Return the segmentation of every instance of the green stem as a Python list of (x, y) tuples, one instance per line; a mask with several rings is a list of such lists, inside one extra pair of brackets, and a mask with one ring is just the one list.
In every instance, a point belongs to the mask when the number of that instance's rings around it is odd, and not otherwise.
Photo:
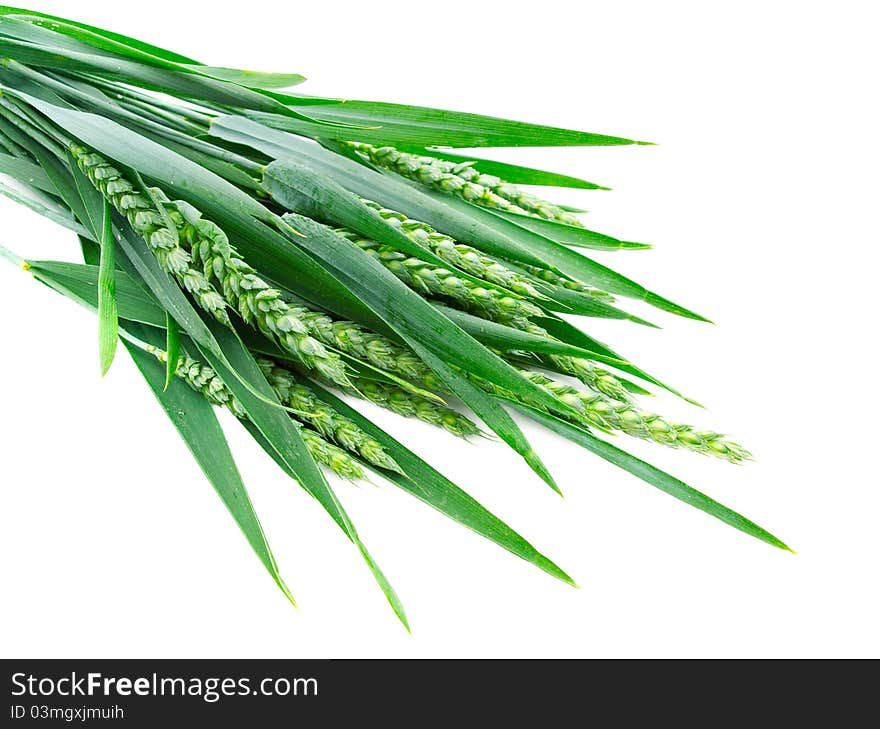
[(191, 107), (173, 103), (171, 99), (176, 97), (163, 97), (145, 94), (134, 88), (121, 85), (103, 78), (80, 72), (65, 72), (65, 74), (85, 81), (90, 84), (103, 89), (115, 97), (120, 96), (147, 105), (156, 109), (160, 109), (168, 114), (182, 118), (199, 128), (203, 132), (207, 131), (211, 123), (215, 117), (197, 110)]
[(97, 110), (105, 115), (118, 119), (200, 152), (235, 165), (257, 176), (262, 173), (262, 168), (248, 159), (200, 139), (196, 139), (188, 134), (169, 127), (165, 124), (126, 109), (102, 94), (88, 94), (52, 75), (41, 73), (11, 60), (9, 68), (20, 75), (51, 89), (70, 102), (81, 108)]
[[(65, 145), (71, 140), (59, 130), (51, 136), (38, 126), (26, 116), (20, 105), (16, 101), (5, 96), (0, 96), (0, 114), (11, 124), (40, 144), (61, 160), (66, 161)], [(67, 141), (60, 138), (64, 137)]]

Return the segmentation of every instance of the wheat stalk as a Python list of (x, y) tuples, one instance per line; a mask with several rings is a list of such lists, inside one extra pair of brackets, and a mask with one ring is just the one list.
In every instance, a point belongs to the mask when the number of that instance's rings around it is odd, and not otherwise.
[(669, 421), (659, 415), (642, 410), (629, 403), (613, 402), (604, 396), (578, 389), (535, 371), (521, 370), (523, 376), (552, 394), (578, 412), (583, 422), (609, 432), (619, 431), (631, 436), (671, 447), (684, 449), (736, 463), (751, 459), (751, 454), (740, 445), (725, 438), (722, 434), (697, 429), (693, 426)]
[(545, 298), (533, 285), (532, 280), (537, 280), (551, 285), (586, 294), (606, 303), (612, 303), (616, 300), (611, 294), (555, 272), (548, 268), (521, 263), (514, 264), (527, 273), (528, 277), (472, 247), (458, 242), (454, 238), (438, 231), (426, 223), (412, 219), (400, 212), (386, 208), (372, 201), (362, 198), (362, 202), (376, 211), (387, 222), (397, 228), (406, 236), (429, 249), (437, 256), (451, 265), (477, 277), (508, 289), (522, 296), (540, 300)]
[(439, 232), (427, 224), (410, 218), (402, 213), (385, 208), (378, 204), (368, 200), (362, 201), (376, 211), (386, 222), (395, 227), (412, 240), (426, 247), (445, 262), (474, 276), (510, 290), (522, 296), (538, 299), (544, 298), (534, 287), (526, 277), (495, 260), (486, 256), (475, 248), (459, 243), (451, 237)]
[(279, 366), (271, 360), (262, 357), (257, 359), (258, 364), (281, 403), (296, 411), (295, 415), (297, 419), (310, 425), (320, 434), (348, 451), (359, 455), (371, 464), (383, 469), (403, 473), (400, 467), (379, 442), (370, 436), (351, 420), (341, 415), (331, 406), (319, 399), (306, 387), (297, 383), (289, 371)]
[(167, 224), (166, 218), (147, 195), (137, 191), (133, 183), (128, 180), (106, 158), (79, 145), (71, 144), (69, 149), (81, 171), (86, 175), (93, 185), (114, 208), (127, 219), (133, 230), (146, 241), (164, 270), (174, 276), (185, 289), (190, 292), (201, 307), (226, 326), (231, 326), (226, 309), (226, 302), (219, 292), (212, 286), (204, 272), (193, 266), (191, 256), (181, 245), (178, 233)]
[[(239, 419), (248, 419), (247, 411), (211, 367), (182, 353), (175, 368), (175, 374), (214, 405), (227, 408)], [(328, 442), (315, 431), (296, 423), (310, 454), (318, 462), (326, 466), (342, 477), (353, 479), (366, 478), (363, 468), (343, 450)], [(327, 411), (320, 414), (298, 413), (297, 418), (308, 422), (312, 418), (326, 425), (329, 419), (334, 422), (333, 433), (340, 429), (345, 431), (344, 441), (352, 444), (351, 450), (366, 458), (360, 449), (366, 442), (358, 437), (359, 428), (352, 423), (342, 424), (343, 418), (327, 406)], [(167, 362), (167, 352), (148, 345), (145, 349), (163, 363)], [(275, 375), (276, 366), (264, 359), (261, 368)], [(385, 454), (380, 454), (379, 459), (394, 465), (390, 470), (400, 471), (399, 467)], [(284, 381), (280, 395), (294, 396)], [(376, 456), (374, 446), (366, 445), (366, 451)], [(380, 452), (382, 447), (377, 444)]]
[(591, 296), (606, 303), (613, 303), (616, 299), (610, 294), (600, 289), (597, 289), (582, 282), (559, 274), (547, 268), (521, 263), (515, 264), (528, 273), (535, 279), (551, 285), (586, 294)]
[(459, 196), (471, 202), (487, 207), (546, 219), (578, 227), (584, 227), (577, 217), (561, 208), (493, 175), (479, 173), (473, 166), (473, 162), (453, 162), (429, 156), (407, 153), (390, 146), (377, 147), (370, 144), (351, 142), (350, 146), (375, 164), (392, 170), (403, 176), (430, 187)]
[(401, 346), (384, 336), (371, 331), (360, 325), (346, 320), (336, 320), (324, 313), (300, 307), (293, 307), (299, 317), (305, 324), (310, 334), (327, 345), (335, 347), (355, 358), (363, 360), (383, 371), (395, 374), (412, 381), (430, 390), (439, 390), (443, 388), (443, 383), (430, 368), (425, 365), (412, 351)]
[[(561, 372), (573, 376), (592, 389), (613, 399), (623, 402), (629, 402), (631, 398), (626, 388), (614, 375), (584, 358), (564, 355), (550, 355), (549, 360)], [(549, 339), (555, 339), (547, 330), (533, 322), (519, 320), (510, 324), (529, 333)]]
[(194, 263), (201, 265), (203, 272), (219, 284), (227, 301), (235, 308), (246, 323), (255, 324), (265, 335), (279, 344), (307, 367), (336, 384), (346, 387), (349, 383), (344, 364), (336, 353), (328, 351), (320, 341), (312, 337), (299, 309), (288, 304), (281, 292), (264, 281), (249, 264), (242, 260), (230, 243), (224, 231), (214, 223), (202, 217), (200, 211), (184, 201), (175, 201), (168, 204), (177, 225), (181, 242), (190, 251)]
[(427, 398), (411, 393), (396, 385), (353, 377), (356, 390), (348, 391), (353, 395), (362, 398), (405, 417), (414, 417), (428, 423), (442, 428), (459, 437), (468, 438), (479, 434), (480, 430), (470, 419), (456, 411)]
[(317, 462), (326, 466), (339, 476), (351, 480), (359, 480), (366, 479), (366, 475), (360, 464), (354, 460), (342, 449), (328, 442), (313, 430), (300, 426), (299, 431), (310, 454)]
[(519, 321), (542, 315), (542, 310), (530, 301), (512, 296), (492, 287), (484, 287), (449, 270), (426, 262), (401, 252), (389, 246), (364, 238), (353, 232), (345, 229), (336, 229), (336, 233), (346, 238), (377, 260), (404, 283), (425, 297), (436, 296), (451, 300), (461, 307), (497, 322)]

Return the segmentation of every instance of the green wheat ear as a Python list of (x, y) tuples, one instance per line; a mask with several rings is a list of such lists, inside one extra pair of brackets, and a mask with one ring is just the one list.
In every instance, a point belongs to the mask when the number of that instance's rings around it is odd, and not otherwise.
[(363, 200), (367, 206), (377, 211), (382, 218), (417, 243), (428, 248), (437, 256), (451, 265), (479, 278), (508, 289), (522, 296), (537, 299), (546, 298), (536, 290), (528, 278), (508, 268), (472, 247), (458, 243), (451, 237), (439, 232), (425, 223), (412, 219), (401, 213), (385, 208), (371, 201)]
[(349, 240), (378, 261), (406, 285), (421, 294), (450, 300), (461, 307), (493, 321), (521, 320), (542, 315), (542, 310), (532, 302), (508, 294), (495, 288), (482, 286), (451, 271), (410, 256), (391, 247), (362, 237), (356, 233), (343, 229), (336, 229), (336, 233)]
[(350, 452), (358, 455), (374, 466), (403, 474), (402, 469), (377, 440), (366, 433), (350, 419), (339, 414), (334, 408), (318, 399), (307, 387), (298, 384), (291, 374), (271, 360), (260, 358), (258, 363), (268, 382), (275, 392), (282, 404), (287, 405), (292, 409), (298, 411), (297, 418), (314, 428), (320, 434)]
[[(348, 450), (363, 456), (365, 450), (381, 462), (373, 465), (397, 471), (401, 470), (378, 444), (363, 433), (357, 426), (336, 413), (328, 406), (322, 407), (320, 412), (316, 412), (308, 395), (293, 392), (296, 388), (281, 369), (268, 360), (261, 360), (260, 365), (282, 402), (296, 409), (298, 405), (305, 405), (302, 414), (297, 416), (303, 424), (315, 426), (315, 431), (298, 425), (300, 432), (312, 457), (339, 475), (354, 480), (366, 478), (361, 465), (343, 450), (326, 441), (319, 432), (318, 423), (326, 425), (329, 420), (332, 424), (327, 435), (344, 444)], [(213, 404), (227, 408), (238, 418), (248, 419), (247, 411), (212, 368), (184, 354), (179, 360), (174, 374)], [(167, 362), (167, 353), (149, 345), (148, 350), (161, 362)]]
[(148, 195), (137, 190), (134, 184), (123, 176), (121, 172), (103, 157), (79, 145), (73, 144), (69, 148), (80, 169), (98, 190), (129, 223), (134, 231), (147, 242), (164, 269), (176, 278), (185, 289), (192, 294), (201, 307), (224, 325), (230, 326), (225, 300), (206, 278), (203, 272), (193, 266), (191, 256), (181, 245), (177, 230), (169, 226), (166, 218)]
[(659, 415), (642, 410), (629, 402), (616, 402), (600, 394), (580, 390), (536, 371), (520, 370), (529, 380), (547, 390), (578, 411), (579, 415), (575, 420), (607, 432), (619, 431), (631, 436), (674, 448), (681, 448), (734, 463), (741, 463), (752, 458), (751, 454), (740, 445), (715, 432), (699, 430), (692, 426), (668, 421)]
[(191, 205), (181, 200), (170, 204), (178, 214), (177, 220), (180, 237), (195, 262), (199, 264), (206, 276), (212, 277), (221, 288), (226, 299), (238, 312), (245, 322), (254, 324), (266, 335), (278, 343), (307, 367), (337, 384), (344, 386), (349, 384), (344, 364), (336, 354), (326, 350), (322, 343), (311, 336), (297, 309), (291, 306), (285, 301), (281, 292), (264, 281), (251, 266), (241, 259), (220, 227), (205, 218)]
[(584, 227), (579, 219), (574, 215), (493, 175), (481, 174), (473, 167), (471, 162), (452, 162), (431, 156), (406, 153), (390, 146), (378, 147), (369, 144), (350, 142), (350, 146), (375, 164), (392, 170), (408, 178), (430, 187), (461, 197), (466, 200), (489, 208), (538, 217), (576, 227)]
[(355, 384), (357, 390), (351, 393), (398, 414), (405, 417), (413, 417), (441, 428), (461, 438), (468, 438), (480, 434), (480, 430), (470, 419), (453, 409), (407, 391), (395, 385), (373, 381), (356, 379)]

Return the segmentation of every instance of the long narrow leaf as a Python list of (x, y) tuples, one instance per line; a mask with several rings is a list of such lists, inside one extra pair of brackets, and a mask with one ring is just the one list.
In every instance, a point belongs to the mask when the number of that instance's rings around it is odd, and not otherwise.
[[(77, 300), (97, 309), (98, 273), (98, 266), (54, 261), (28, 261), (28, 267), (31, 273), (45, 283), (56, 289), (63, 290)], [(116, 270), (116, 296), (119, 318), (158, 327), (165, 327), (166, 314), (153, 296), (125, 271)], [(88, 243), (95, 245), (89, 239)]]
[(573, 314), (596, 318), (603, 318), (629, 321), (653, 328), (659, 328), (655, 324), (599, 299), (589, 293), (572, 290), (559, 286), (546, 285), (540, 282), (533, 282), (534, 287), (549, 300), (543, 303), (545, 309), (567, 314)]
[[(154, 90), (203, 100), (220, 105), (228, 105), (270, 112), (280, 118), (290, 117), (308, 124), (329, 129), (346, 123), (340, 122), (316, 120), (280, 103), (265, 93), (196, 72), (192, 66), (172, 66), (133, 60), (129, 57), (101, 53), (85, 44), (73, 44), (63, 36), (27, 23), (18, 23), (13, 19), (0, 17), (0, 27), (4, 28), (5, 36), (0, 36), (0, 54), (16, 58), (21, 63), (45, 68), (90, 73), (115, 80), (119, 80)], [(46, 39), (44, 44), (35, 41), (35, 35)], [(349, 127), (348, 135), (354, 131)], [(186, 68), (189, 72), (179, 73)]]
[(583, 346), (575, 346), (569, 343), (529, 333), (480, 318), (462, 311), (442, 306), (436, 304), (437, 308), (474, 338), (488, 346), (507, 351), (525, 351), (586, 358), (616, 366), (624, 366), (628, 363), (621, 358), (606, 354), (604, 349), (599, 351)]
[(573, 584), (573, 580), (553, 562), (539, 552), (527, 541), (456, 485), (356, 410), (324, 388), (309, 380), (303, 379), (302, 383), (313, 391), (315, 395), (346, 417), (350, 419), (371, 436), (377, 440), (402, 468), (406, 476), (383, 472), (383, 476), (435, 509), (562, 581)]
[(484, 288), (497, 290), (512, 297), (519, 296), (492, 283), (475, 277), (443, 260), (428, 248), (416, 243), (380, 216), (378, 212), (366, 205), (359, 197), (331, 179), (319, 174), (308, 166), (289, 159), (280, 159), (271, 163), (265, 168), (264, 177), (265, 190), (292, 211), (351, 229), (365, 236), (443, 268), (455, 271), (457, 276)]
[[(374, 576), (377, 582), (396, 615), (408, 632), (412, 632), (403, 605), (395, 591), (362, 542), (358, 539), (354, 542)], [(243, 421), (244, 426), (254, 439), (285, 473), (291, 477), (296, 478), (287, 461), (285, 461), (260, 430), (251, 421)]]
[(54, 105), (27, 94), (16, 93), (26, 101), (87, 145), (130, 168), (136, 170), (145, 177), (163, 181), (198, 207), (216, 207), (219, 199), (225, 207), (240, 215), (245, 215), (269, 222), (273, 219), (268, 210), (238, 188), (206, 169), (153, 141), (111, 120), (89, 113)]
[[(505, 232), (509, 238), (519, 241), (517, 247), (510, 249), (507, 255), (498, 252), (495, 245), (490, 253), (527, 263), (522, 257), (521, 251), (524, 246), (543, 261), (542, 266), (554, 268), (576, 279), (614, 294), (644, 301), (658, 308), (680, 316), (701, 321), (710, 321), (704, 317), (648, 289), (629, 278), (598, 262), (520, 224), (519, 220), (515, 222), (493, 210), (482, 208), (456, 197), (433, 191), (426, 191), (429, 195), (453, 208), (460, 209), (491, 227), (494, 223), (497, 230)], [(486, 247), (478, 242), (477, 247)]]
[(625, 364), (608, 363), (620, 370), (658, 386), (694, 405), (702, 407), (698, 402), (686, 396), (676, 389), (637, 366), (629, 360), (613, 350), (603, 343), (587, 334), (563, 319), (558, 317), (547, 317), (540, 320), (540, 324), (552, 335), (565, 342), (613, 358), (621, 359)]
[(192, 59), (153, 45), (148, 44), (142, 41), (107, 30), (54, 15), (41, 13), (36, 11), (8, 6), (0, 6), (0, 15), (25, 16), (37, 18), (53, 22), (63, 22), (71, 26), (79, 28), (115, 41), (119, 43), (155, 56), (180, 63), (198, 63)]
[[(527, 247), (519, 243), (506, 232), (497, 230), (499, 218), (492, 216), (479, 221), (470, 214), (470, 206), (454, 207), (447, 204), (452, 198), (448, 196), (431, 196), (426, 189), (417, 188), (395, 175), (381, 173), (346, 157), (332, 152), (315, 143), (292, 134), (269, 128), (243, 116), (221, 116), (213, 122), (210, 130), (212, 135), (229, 142), (248, 146), (276, 160), (292, 157), (307, 163), (310, 167), (326, 175), (356, 194), (375, 201), (389, 208), (404, 211), (412, 217), (423, 221), (464, 243), (480, 246), (492, 246), (487, 251), (495, 256), (510, 257), (513, 251), (517, 260), (537, 266), (546, 265), (542, 259), (530, 253)], [(535, 235), (511, 224), (509, 230), (518, 235)]]
[(153, 357), (132, 344), (124, 342), (133, 360), (218, 495), (238, 525), (250, 545), (272, 578), (290, 602), (296, 604), (278, 569), (274, 558), (213, 408), (205, 398), (181, 381), (175, 380), (165, 389), (163, 368)]
[(231, 82), (252, 89), (282, 89), (291, 87), (302, 83), (306, 80), (304, 76), (294, 73), (280, 73), (246, 70), (197, 64), (190, 64), (186, 66), (191, 70), (213, 78)]
[(45, 201), (38, 200), (31, 196), (0, 181), (0, 194), (29, 209), (78, 234), (88, 233), (69, 213), (53, 205), (47, 205)]
[(101, 251), (98, 280), (98, 309), (99, 331), (99, 346), (101, 373), (105, 375), (111, 366), (116, 350), (118, 339), (118, 320), (116, 294), (116, 278), (115, 245), (112, 228), (111, 206), (105, 200), (101, 242)]
[[(233, 517), (254, 551), (285, 596), (295, 605), (294, 599), (283, 580), (236, 466), (227, 442), (212, 407), (205, 398), (179, 380), (175, 380), (166, 389), (163, 369), (156, 359), (131, 343), (123, 341), (137, 366), (211, 484)], [(62, 271), (64, 264), (31, 262), (28, 267), (36, 277), (79, 303), (95, 310), (98, 303), (96, 265), (101, 253), (94, 242), (84, 238), (82, 242), (84, 258), (92, 263), (70, 270), (94, 272), (93, 283), (86, 296), (72, 294), (60, 286), (53, 286), (57, 281), (53, 275), (53, 269)], [(127, 320), (123, 325), (128, 333), (143, 341), (150, 341), (149, 329)], [(135, 289), (126, 282), (122, 290)], [(127, 275), (123, 272), (117, 272), (124, 280)], [(78, 264), (65, 264), (74, 267)]]
[(281, 159), (271, 163), (264, 169), (264, 189), (292, 211), (315, 218), (324, 218), (327, 222), (348, 227), (363, 235), (442, 267), (449, 267), (446, 263), (428, 249), (417, 244), (383, 219), (377, 212), (366, 205), (355, 195), (331, 179), (324, 178), (308, 166), (290, 159)]
[(776, 547), (791, 551), (785, 543), (755, 523), (659, 469), (594, 436), (590, 432), (528, 406), (520, 404), (513, 405), (551, 430), (635, 475), (653, 486), (747, 534)]
[[(244, 408), (252, 425), (256, 428), (284, 468), (311, 495), (317, 500), (359, 550), (396, 615), (409, 630), (402, 604), (386, 578), (363, 544), (355, 528), (332, 489), (309, 453), (296, 426), (286, 412), (282, 410), (274, 392), (266, 380), (254, 358), (233, 332), (215, 322), (206, 323), (220, 345), (224, 356), (220, 358), (208, 348), (199, 348), (203, 356), (207, 360)], [(266, 399), (277, 402), (277, 408), (267, 404)], [(263, 399), (256, 397), (256, 391)], [(235, 368), (236, 376), (230, 369)]]
[[(381, 144), (427, 146), (473, 147), (524, 146), (596, 146), (640, 144), (632, 140), (605, 135), (569, 130), (470, 113), (391, 103), (352, 100), (341, 102), (330, 99), (321, 99), (322, 103), (303, 103), (295, 97), (276, 93), (273, 98), (290, 101), (289, 106), (321, 121), (355, 125), (363, 128), (358, 135), (358, 140)], [(270, 114), (259, 114), (260, 121), (302, 134), (343, 138), (343, 130), (314, 129), (311, 124)]]
[(46, 192), (54, 194), (55, 190), (54, 187), (46, 174), (39, 166), (27, 161), (11, 155), (0, 153), (0, 174), (5, 174), (15, 178), (29, 185), (34, 186)]
[[(44, 36), (46, 42), (61, 45), (69, 50), (89, 50), (96, 53), (104, 53), (109, 56), (121, 55), (131, 59), (165, 68), (193, 73), (253, 88), (288, 88), (305, 80), (300, 74), (283, 74), (259, 72), (204, 65), (180, 55), (124, 36), (66, 19), (25, 10), (4, 7), (0, 9), (0, 15), (9, 20), (27, 21), (43, 30), (51, 31), (55, 36)], [(65, 44), (66, 37), (78, 42), (74, 44)], [(31, 39), (41, 38), (35, 35)]]
[[(137, 170), (145, 177), (155, 180), (169, 196), (178, 195), (192, 204), (223, 227), (242, 246), (242, 251), (258, 269), (269, 271), (283, 283), (294, 285), (306, 295), (344, 317), (382, 328), (381, 320), (355, 296), (299, 249), (291, 246), (288, 241), (275, 230), (276, 220), (266, 208), (241, 190), (211, 171), (151, 140), (110, 120), (95, 115), (53, 105), (26, 94), (18, 94), (85, 143), (127, 167)], [(186, 325), (178, 319), (184, 330)]]
[(524, 227), (550, 239), (566, 245), (604, 251), (631, 250), (642, 250), (652, 248), (649, 244), (621, 240), (612, 236), (588, 229), (526, 215), (497, 210), (497, 214), (520, 226)]
[(377, 312), (474, 412), (524, 459), (555, 490), (554, 482), (518, 427), (503, 410), (494, 405), (487, 396), (449, 368), (446, 362), (450, 361), (473, 374), (478, 374), (553, 410), (566, 407), (548, 393), (522, 377), (505, 362), (473, 339), (397, 279), (376, 261), (327, 228), (301, 216), (291, 214), (292, 222), (306, 234), (295, 240), (335, 271), (335, 275)]

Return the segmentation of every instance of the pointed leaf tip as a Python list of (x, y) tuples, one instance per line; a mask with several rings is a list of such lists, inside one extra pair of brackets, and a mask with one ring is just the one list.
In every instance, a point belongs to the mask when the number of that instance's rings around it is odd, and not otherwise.
[(635, 315), (629, 315), (628, 320), (643, 326), (650, 328), (658, 329), (662, 329), (662, 327), (642, 318)]
[[(122, 342), (146, 381), (219, 497), (235, 521), (257, 557), (288, 600), (296, 607), (295, 601), (278, 571), (277, 565), (233, 457), (213, 407), (201, 394), (190, 388), (180, 380), (175, 380), (167, 391), (163, 390), (165, 375), (160, 363), (149, 353), (124, 338)], [(127, 321), (126, 330), (142, 341), (149, 342), (156, 334), (148, 327)]]
[(711, 324), (715, 324), (711, 320), (695, 312), (677, 304), (664, 297), (649, 291), (642, 299), (647, 303), (660, 309), (679, 316)]
[(527, 463), (551, 489), (564, 498), (564, 495), (552, 476), (536, 452), (532, 448), (522, 455)]
[(280, 589), (284, 595), (294, 608), (299, 609), (299, 607), (297, 603), (289, 589), (283, 579), (280, 575), (275, 575), (275, 581), (277, 585)]
[(544, 571), (568, 585), (577, 589), (580, 589), (580, 585), (568, 574), (554, 563), (549, 560), (546, 560), (539, 565)]
[(643, 480), (647, 483), (691, 506), (771, 546), (790, 551), (789, 547), (774, 535), (750, 520), (676, 478), (604, 440), (599, 439), (586, 429), (574, 425), (527, 405), (511, 403), (519, 410), (551, 430)]

